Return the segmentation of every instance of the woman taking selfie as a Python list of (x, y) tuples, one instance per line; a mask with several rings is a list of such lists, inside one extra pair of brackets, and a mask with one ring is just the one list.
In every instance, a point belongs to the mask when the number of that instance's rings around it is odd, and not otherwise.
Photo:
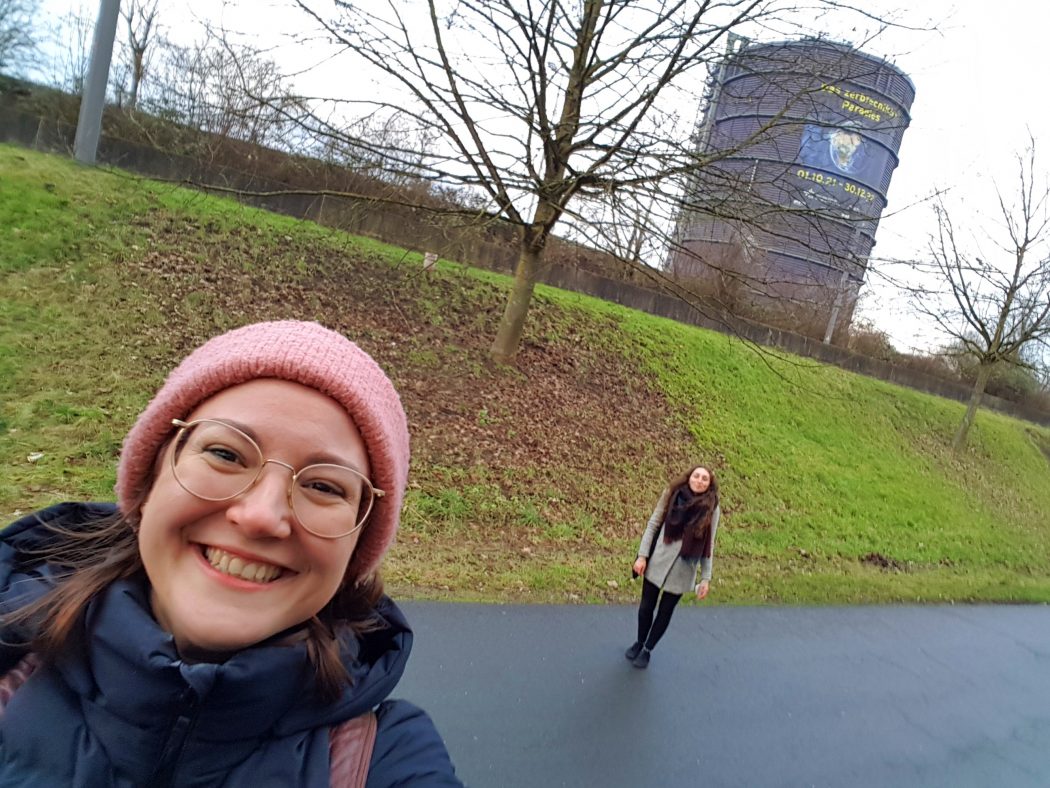
[(117, 470), (117, 505), (63, 503), (22, 518), (0, 534), (0, 704), (0, 786), (244, 786), (459, 785), (443, 742), (426, 714), (406, 702), (386, 700), (403, 673), (413, 636), (399, 608), (384, 595), (377, 569), (395, 534), (407, 479), (409, 448), (406, 417), (394, 387), (373, 359), (344, 337), (315, 323), (284, 321), (246, 326), (205, 342), (173, 371), (125, 438)]
[[(675, 607), (684, 594), (695, 592), (697, 599), (704, 599), (708, 593), (712, 574), (714, 540), (720, 517), (718, 483), (712, 471), (704, 466), (696, 466), (671, 483), (662, 493), (650, 518), (638, 549), (638, 556), (633, 566), (633, 572), (644, 577), (641, 602), (638, 613), (638, 629), (636, 642), (626, 650), (625, 656), (635, 667), (644, 669), (648, 666), (652, 650), (666, 631)], [(698, 569), (701, 577), (697, 583)]]

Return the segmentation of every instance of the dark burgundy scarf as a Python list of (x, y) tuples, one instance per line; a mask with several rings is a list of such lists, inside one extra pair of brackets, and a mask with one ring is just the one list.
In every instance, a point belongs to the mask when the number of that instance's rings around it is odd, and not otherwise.
[(717, 503), (715, 497), (705, 493), (694, 494), (687, 483), (670, 494), (663, 526), (663, 538), (666, 544), (681, 540), (680, 554), (683, 558), (692, 559), (711, 557), (712, 551), (711, 527), (713, 511)]

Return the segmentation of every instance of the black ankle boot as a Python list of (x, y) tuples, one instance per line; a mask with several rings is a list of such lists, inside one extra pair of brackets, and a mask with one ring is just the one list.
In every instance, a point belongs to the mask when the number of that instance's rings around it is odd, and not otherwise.
[(625, 656), (628, 661), (632, 661), (636, 659), (643, 648), (643, 644), (640, 642), (636, 642), (625, 651)]
[(643, 647), (636, 657), (633, 659), (632, 664), (635, 668), (643, 669), (647, 669), (650, 659), (650, 650)]

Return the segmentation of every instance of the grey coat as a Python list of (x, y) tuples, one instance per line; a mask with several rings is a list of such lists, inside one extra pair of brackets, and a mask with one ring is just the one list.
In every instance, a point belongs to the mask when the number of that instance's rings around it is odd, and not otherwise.
[[(660, 537), (657, 541), (652, 556), (648, 560), (645, 576), (646, 580), (668, 592), (676, 594), (684, 594), (693, 592), (697, 583), (697, 573), (699, 568), (701, 579), (710, 581), (712, 574), (714, 545), (720, 518), (720, 505), (712, 514), (712, 557), (691, 560), (680, 557), (681, 540), (668, 544)], [(648, 556), (653, 540), (664, 519), (670, 494), (669, 487), (663, 491), (649, 520), (638, 550), (639, 558)]]

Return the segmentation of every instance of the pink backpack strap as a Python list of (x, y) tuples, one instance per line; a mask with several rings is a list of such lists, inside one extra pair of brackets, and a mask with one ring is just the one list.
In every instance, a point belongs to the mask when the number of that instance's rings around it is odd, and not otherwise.
[(364, 714), (330, 728), (330, 788), (364, 788), (368, 773), (377, 730), (377, 716), (372, 710)]
[(29, 654), (0, 679), (0, 716), (2, 716), (11, 698), (17, 690), (32, 674), (41, 663), (36, 654)]

